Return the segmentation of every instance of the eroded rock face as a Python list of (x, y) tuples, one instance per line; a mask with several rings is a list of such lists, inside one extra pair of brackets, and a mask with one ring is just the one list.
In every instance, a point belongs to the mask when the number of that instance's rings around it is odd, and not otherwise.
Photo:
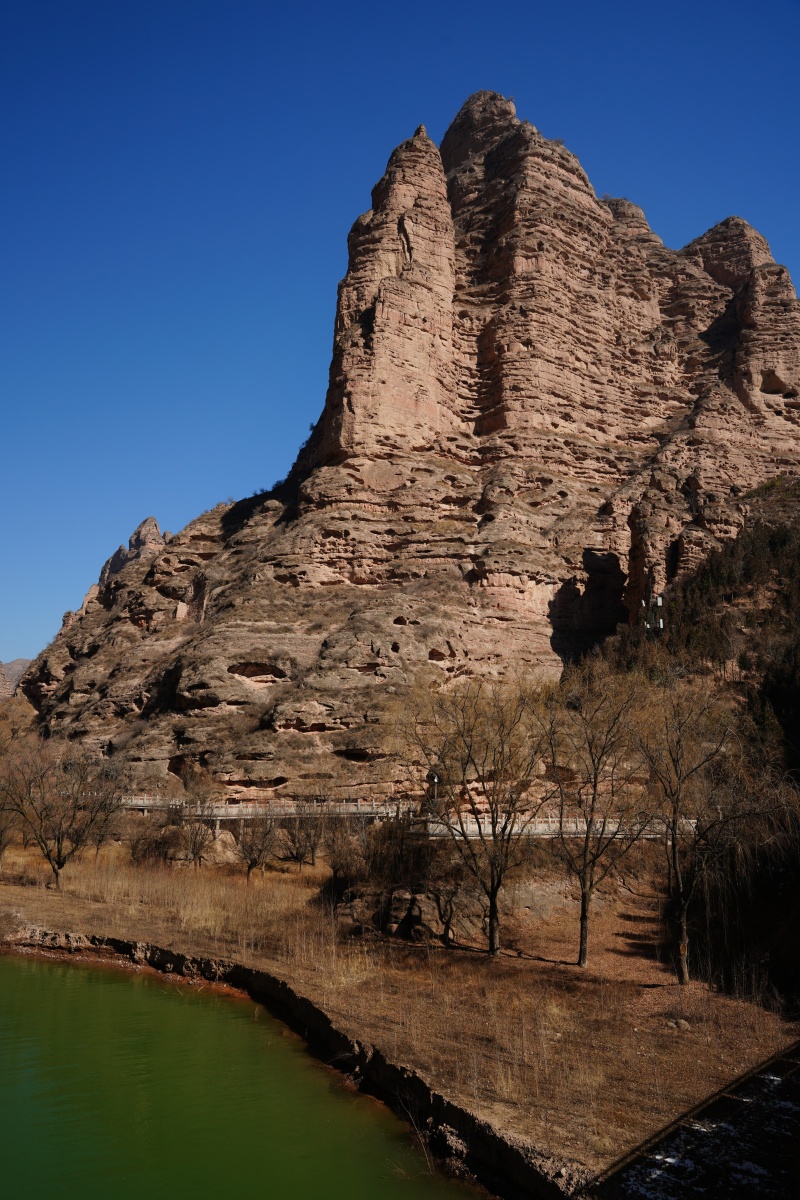
[(443, 682), (528, 668), (553, 676), (564, 656), (610, 633), (651, 589), (660, 590), (741, 527), (750, 487), (800, 466), (800, 308), (786, 270), (773, 262), (764, 239), (739, 218), (729, 218), (679, 252), (666, 249), (630, 201), (598, 199), (574, 155), (517, 118), (511, 101), (484, 91), (467, 101), (437, 150), (422, 127), (393, 153), (367, 212), (352, 226), (348, 272), (340, 287), (329, 389), (322, 415), (285, 485), (272, 494), (214, 509), (165, 542), (151, 518), (105, 566), (99, 582), (22, 684), (48, 727), (125, 757), (143, 780), (197, 762), (210, 769), (229, 798), (263, 799), (325, 792), (335, 798), (384, 796), (406, 785), (388, 730), (412, 682), (427, 671)]
[(141, 560), (150, 560), (164, 547), (165, 540), (154, 517), (148, 517), (135, 529), (129, 540), (127, 549), (121, 545), (102, 567), (98, 586), (103, 587), (111, 577), (119, 573), (127, 564)]
[(0, 700), (11, 697), (19, 681), (29, 665), (31, 660), (19, 658), (6, 663), (0, 663)]

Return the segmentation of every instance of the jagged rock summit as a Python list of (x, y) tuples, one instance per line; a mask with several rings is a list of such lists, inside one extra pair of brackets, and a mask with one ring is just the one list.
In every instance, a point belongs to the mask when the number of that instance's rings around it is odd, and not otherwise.
[(339, 289), (329, 387), (322, 414), (286, 482), (270, 493), (216, 508), (166, 540), (149, 520), (104, 568), (100, 582), (21, 685), (48, 728), (125, 758), (144, 781), (198, 763), (211, 770), (229, 799), (311, 795), (382, 797), (403, 782), (386, 730), (413, 681), (428, 671), (442, 682), (524, 668), (553, 675), (566, 654), (607, 635), (653, 590), (691, 570), (713, 547), (742, 527), (749, 488), (800, 467), (800, 309), (787, 270), (773, 262), (765, 239), (738, 217), (728, 218), (678, 252), (665, 248), (634, 203), (597, 197), (575, 156), (517, 117), (511, 100), (483, 91), (467, 100), (437, 150), (422, 126), (393, 152), (366, 211), (349, 232), (349, 267)]

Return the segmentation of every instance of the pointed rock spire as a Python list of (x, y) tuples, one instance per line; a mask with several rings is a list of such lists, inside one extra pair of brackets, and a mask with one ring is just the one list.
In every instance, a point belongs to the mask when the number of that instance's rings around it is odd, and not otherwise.
[(683, 253), (694, 258), (699, 258), (705, 271), (719, 283), (726, 287), (739, 288), (756, 267), (773, 261), (769, 245), (764, 237), (744, 220), (736, 216), (730, 216), (684, 247)]
[(155, 518), (151, 516), (142, 521), (130, 537), (127, 550), (122, 544), (107, 561), (102, 568), (99, 581), (101, 587), (107, 583), (110, 577), (120, 572), (129, 562), (151, 558), (163, 548), (165, 541)]
[(372, 190), (372, 208), (355, 222), (348, 239), (349, 265), (339, 290), (333, 363), (322, 426), (311, 451), (317, 461), (334, 461), (346, 455), (368, 454), (428, 443), (452, 421), (454, 381), (452, 338), (455, 245), (453, 225), (440, 153), (422, 125), (391, 154), (385, 173)]
[(441, 154), (445, 169), (448, 174), (472, 156), (484, 153), (519, 124), (513, 100), (507, 99), (498, 93), (490, 91), (478, 91), (468, 98), (454, 119), (444, 136), (441, 146)]

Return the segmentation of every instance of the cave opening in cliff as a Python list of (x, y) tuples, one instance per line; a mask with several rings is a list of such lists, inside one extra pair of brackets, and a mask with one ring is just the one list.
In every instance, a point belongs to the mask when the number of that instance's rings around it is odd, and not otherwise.
[(582, 563), (586, 578), (583, 590), (574, 576), (559, 587), (549, 605), (548, 614), (552, 628), (551, 647), (565, 663), (575, 661), (614, 633), (619, 625), (628, 622), (629, 616), (623, 597), (627, 578), (615, 552), (587, 549), (583, 552)]

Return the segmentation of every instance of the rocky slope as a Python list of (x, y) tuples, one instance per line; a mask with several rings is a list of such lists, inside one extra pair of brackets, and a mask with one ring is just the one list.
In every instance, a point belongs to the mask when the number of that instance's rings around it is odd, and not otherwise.
[(6, 663), (0, 663), (0, 700), (5, 699), (11, 696), (25, 671), (29, 665), (31, 660), (19, 658)]
[(387, 736), (387, 722), (415, 678), (427, 670), (443, 681), (522, 668), (553, 675), (563, 656), (610, 633), (648, 593), (683, 575), (743, 524), (747, 489), (800, 467), (800, 308), (786, 270), (773, 262), (766, 241), (744, 221), (732, 216), (678, 252), (666, 248), (631, 202), (597, 197), (575, 156), (517, 117), (511, 101), (482, 91), (465, 102), (438, 149), (422, 127), (396, 149), (349, 237), (349, 267), (339, 291), (329, 388), (323, 412), (288, 479), (271, 493), (208, 511), (176, 536), (162, 536), (151, 518), (105, 566), (99, 582), (22, 682), (47, 727), (125, 757), (143, 779), (178, 772), (186, 763), (208, 766), (228, 797), (377, 796), (404, 785)]

